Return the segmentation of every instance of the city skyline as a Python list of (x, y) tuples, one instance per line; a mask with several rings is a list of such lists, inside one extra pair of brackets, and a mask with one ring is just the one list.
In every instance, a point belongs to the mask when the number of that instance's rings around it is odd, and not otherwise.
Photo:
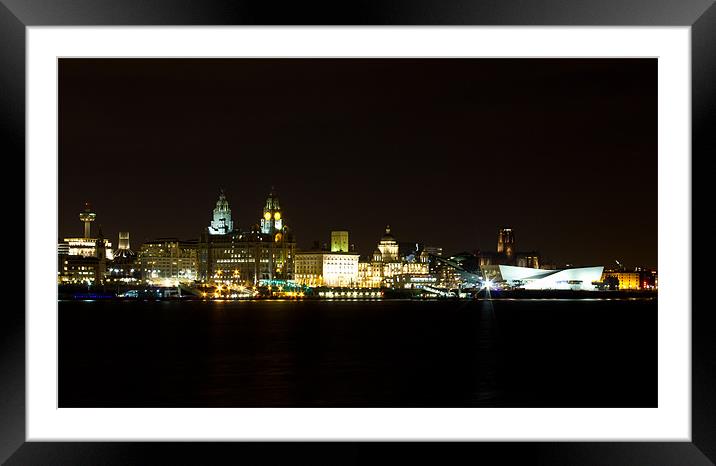
[[(131, 232), (119, 230), (116, 236), (120, 239), (115, 243), (114, 239), (105, 233), (101, 221), (93, 226), (85, 220), (91, 214), (93, 224), (98, 217), (90, 202), (86, 202), (83, 211), (79, 211), (79, 222), (82, 226), (82, 234), (68, 235), (64, 237), (89, 238), (97, 238), (102, 228), (102, 237), (116, 248), (123, 240), (127, 249), (131, 248), (130, 243), (135, 245), (133, 249), (138, 249), (143, 243), (150, 243), (158, 240), (175, 239), (181, 241), (200, 241), (205, 232), (207, 226), (195, 237), (182, 237), (172, 234), (150, 238), (145, 238), (139, 241), (131, 235)], [(463, 253), (474, 253), (478, 251), (488, 254), (503, 253), (502, 247), (503, 235), (505, 230), (509, 231), (511, 246), (520, 246), (515, 248), (537, 253), (542, 253), (538, 248), (526, 248), (515, 240), (515, 229), (510, 226), (500, 226), (495, 232), (493, 248), (476, 248), (451, 251), (447, 251), (439, 244), (429, 244), (419, 239), (407, 240), (399, 239), (401, 244), (414, 243), (419, 243), (421, 247), (440, 248), (445, 256), (449, 256)], [(338, 232), (351, 233), (349, 229), (332, 228), (326, 231), (328, 237), (312, 241), (310, 245), (297, 242), (299, 251), (330, 250), (333, 234)], [(231, 216), (231, 227), (221, 234), (248, 232), (262, 229), (258, 222), (248, 225), (242, 225)], [(601, 264), (613, 267), (615, 264), (620, 267), (643, 267), (654, 268), (656, 267), (644, 264), (629, 264), (619, 259), (612, 262), (601, 261)], [(540, 254), (541, 258), (542, 263), (551, 266), (582, 266), (595, 264), (557, 263), (550, 258)], [(359, 249), (352, 239), (349, 243), (349, 250), (358, 254), (362, 257), (369, 257), (374, 249)], [(220, 201), (226, 201), (230, 209), (231, 204), (226, 197), (222, 188), (218, 197)], [(380, 230), (381, 234), (394, 229), (390, 224), (386, 224)], [(211, 219), (208, 223), (209, 235), (216, 234), (211, 232), (214, 223)], [(271, 196), (275, 195), (275, 189), (271, 188)], [(285, 226), (292, 230), (288, 221)], [(373, 246), (380, 240), (376, 239)]]
[(60, 142), (59, 237), (78, 236), (82, 230), (76, 214), (89, 200), (106, 237), (115, 242), (119, 231), (130, 231), (132, 246), (159, 237), (196, 238), (208, 224), (220, 189), (226, 193), (237, 226), (245, 230), (260, 220), (261, 206), (274, 185), (300, 249), (308, 249), (315, 241), (328, 242), (331, 230), (346, 229), (361, 254), (369, 254), (388, 223), (400, 240), (442, 247), (446, 253), (495, 249), (498, 228), (513, 227), (518, 247), (538, 251), (553, 262), (587, 264), (620, 262), (656, 267), (656, 61), (651, 59), (535, 60), (381, 60), (329, 59), (153, 60), (61, 59), (60, 64)]

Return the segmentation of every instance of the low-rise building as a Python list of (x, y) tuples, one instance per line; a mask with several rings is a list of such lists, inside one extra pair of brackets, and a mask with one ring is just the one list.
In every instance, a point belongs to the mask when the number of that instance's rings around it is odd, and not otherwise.
[(601, 279), (603, 283), (608, 278), (615, 278), (618, 282), (618, 290), (637, 290), (642, 289), (641, 284), (641, 276), (640, 272), (632, 271), (605, 271), (602, 275)]
[(106, 271), (106, 261), (96, 257), (89, 257), (78, 255), (64, 255), (61, 260), (60, 269), (58, 272), (58, 284), (99, 284), (103, 282)]

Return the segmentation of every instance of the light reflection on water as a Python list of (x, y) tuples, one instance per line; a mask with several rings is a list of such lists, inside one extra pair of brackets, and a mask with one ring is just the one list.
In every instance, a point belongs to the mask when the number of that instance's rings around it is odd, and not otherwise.
[(64, 301), (59, 307), (60, 407), (171, 407), (299, 407), (323, 406), (378, 407), (585, 406), (653, 406), (656, 402), (656, 357), (657, 325), (656, 301), (607, 299), (512, 299), (358, 300), (312, 300), (122, 301), (118, 300)]

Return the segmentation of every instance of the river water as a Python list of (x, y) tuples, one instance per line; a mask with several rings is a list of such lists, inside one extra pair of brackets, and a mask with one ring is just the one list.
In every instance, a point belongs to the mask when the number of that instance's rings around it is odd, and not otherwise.
[(59, 407), (598, 407), (657, 407), (657, 299), (631, 300), (450, 300), (418, 301), (396, 300), (364, 301), (59, 301)]

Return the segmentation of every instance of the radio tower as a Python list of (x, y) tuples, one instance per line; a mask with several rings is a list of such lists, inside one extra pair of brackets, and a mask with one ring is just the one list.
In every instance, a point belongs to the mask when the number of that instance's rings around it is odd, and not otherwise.
[(90, 238), (91, 230), (91, 223), (95, 221), (97, 215), (92, 210), (89, 202), (85, 202), (85, 211), (81, 212), (79, 216), (80, 220), (84, 223), (84, 238)]

